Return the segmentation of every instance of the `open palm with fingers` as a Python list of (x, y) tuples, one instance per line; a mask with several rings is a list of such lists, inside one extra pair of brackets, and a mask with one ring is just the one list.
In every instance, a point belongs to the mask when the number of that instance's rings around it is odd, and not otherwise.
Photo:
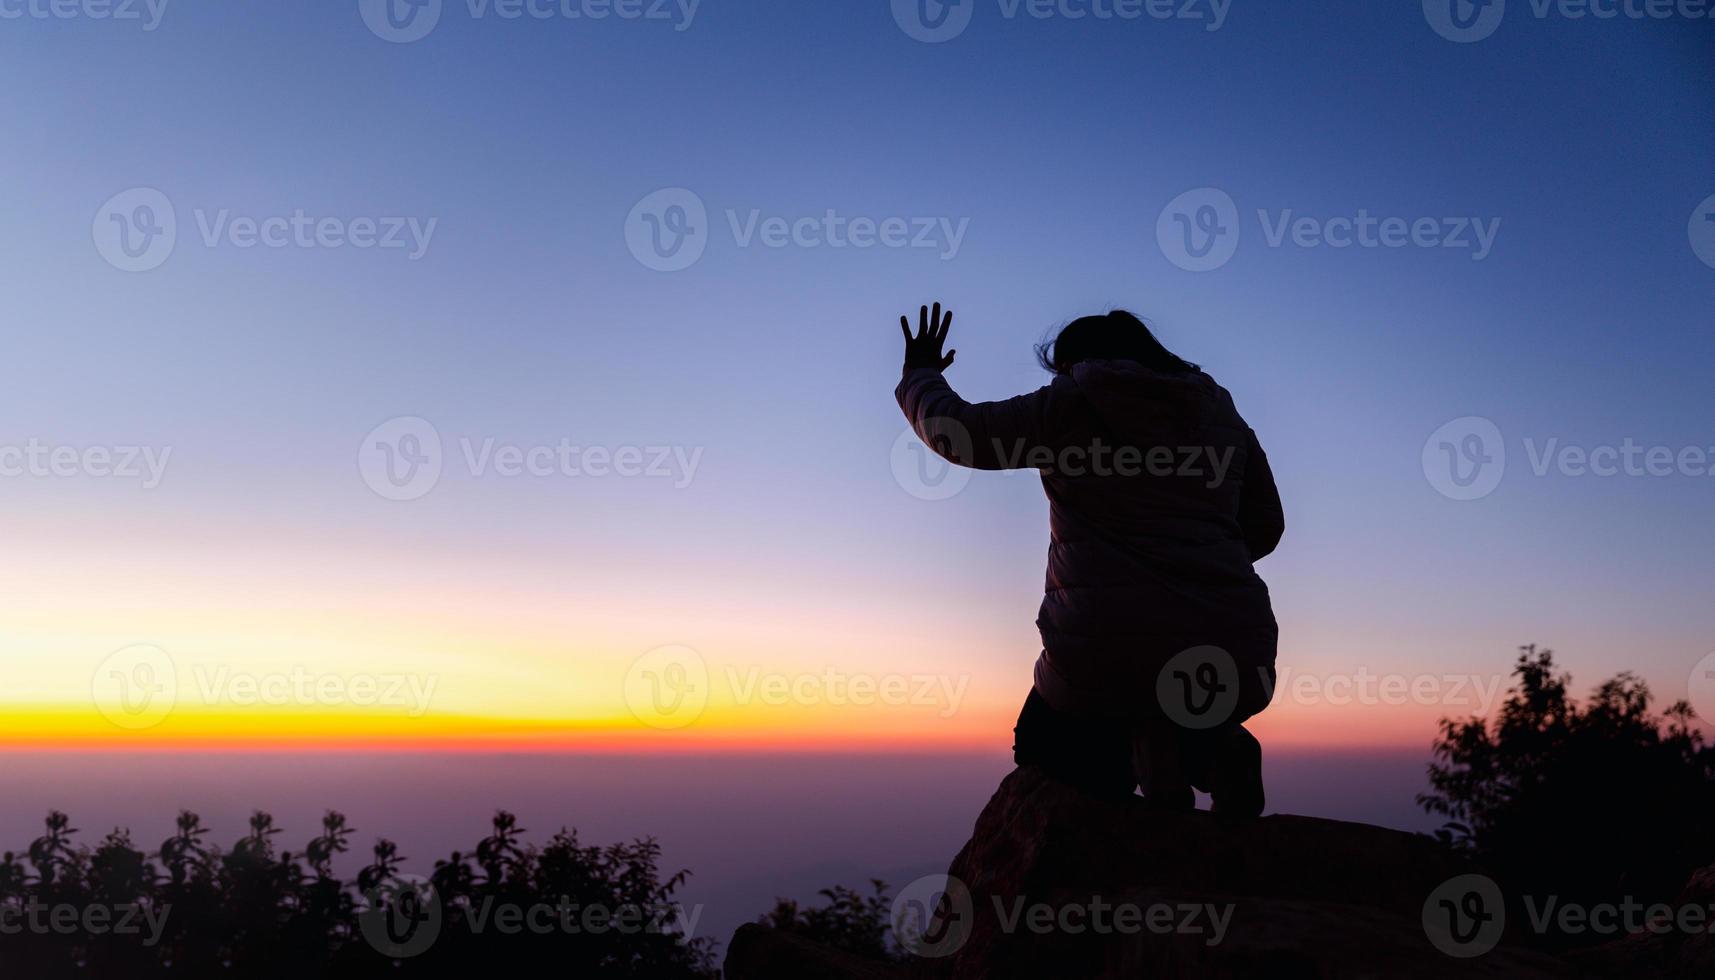
[(909, 324), (908, 316), (901, 316), (901, 326), (905, 341), (905, 370), (912, 370), (922, 368), (943, 371), (953, 363), (957, 350), (950, 350), (943, 357), (942, 350), (954, 314), (948, 309), (943, 320), (941, 304), (936, 302), (932, 310), (927, 306), (921, 307), (918, 332), (913, 336)]

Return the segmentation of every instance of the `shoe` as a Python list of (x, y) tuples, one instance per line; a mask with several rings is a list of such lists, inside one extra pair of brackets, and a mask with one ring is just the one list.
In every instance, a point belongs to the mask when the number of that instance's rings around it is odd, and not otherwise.
[(1211, 746), (1207, 779), (1212, 800), (1212, 812), (1220, 816), (1246, 818), (1259, 817), (1265, 807), (1265, 793), (1262, 778), (1262, 756), (1260, 742), (1240, 725)]

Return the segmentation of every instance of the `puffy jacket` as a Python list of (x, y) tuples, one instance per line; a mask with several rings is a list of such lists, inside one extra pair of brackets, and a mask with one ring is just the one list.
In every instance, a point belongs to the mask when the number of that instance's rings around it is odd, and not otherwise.
[(957, 396), (938, 370), (908, 370), (895, 396), (920, 438), (947, 461), (980, 470), (1038, 468), (1050, 506), (1051, 539), (1044, 597), (1037, 620), (1043, 647), (1035, 672), (1035, 687), (1052, 705), (1064, 711), (1135, 716), (1160, 714), (1154, 691), (1167, 661), (1188, 648), (1213, 645), (1230, 653), (1242, 689), (1235, 722), (1263, 709), (1272, 693), (1278, 632), (1266, 586), (1252, 564), (1274, 550), (1284, 530), (1283, 512), (1266, 456), (1226, 390), (1205, 373), (1167, 375), (1131, 361), (1084, 362), (1038, 391), (1004, 401), (972, 404)]

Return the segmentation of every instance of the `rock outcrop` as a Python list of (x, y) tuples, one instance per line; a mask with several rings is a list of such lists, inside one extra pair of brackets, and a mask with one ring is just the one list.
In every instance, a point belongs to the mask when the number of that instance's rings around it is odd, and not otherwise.
[[(1008, 775), (979, 817), (972, 836), (945, 875), (904, 885), (893, 908), (896, 933), (916, 936), (919, 955), (902, 964), (868, 961), (824, 949), (800, 937), (747, 926), (734, 937), (725, 968), (729, 980), (817, 976), (873, 980), (889, 977), (970, 980), (1022, 977), (1389, 978), (1489, 977), (1534, 978), (1617, 975), (1637, 969), (1653, 975), (1712, 976), (1710, 936), (1636, 937), (1562, 960), (1510, 943), (1519, 924), (1498, 915), (1500, 896), (1478, 894), (1492, 883), (1430, 838), (1362, 824), (1285, 815), (1228, 823), (1207, 812), (1176, 813), (1150, 809), (1140, 797), (1121, 803), (1092, 800), (1029, 767)], [(1715, 890), (1715, 868), (1688, 887), (1690, 899)]]
[[(1470, 872), (1430, 838), (1362, 824), (1286, 815), (1226, 823), (1207, 812), (1165, 812), (1149, 808), (1140, 797), (1118, 805), (1091, 800), (1034, 770), (1020, 769), (1008, 776), (979, 818), (972, 838), (953, 862), (948, 874), (969, 888), (972, 910), (970, 925), (945, 974), (958, 979), (1020, 976), (1323, 977), (1559, 976), (1564, 972), (1552, 960), (1502, 949), (1458, 960), (1435, 948), (1424, 928), (1424, 904), (1442, 884)], [(1026, 905), (1066, 910), (1130, 906), (1144, 911), (1144, 924), (1120, 930), (1111, 917), (1104, 932), (1032, 927), (1009, 919), (1021, 899)]]
[(1651, 977), (1678, 980), (1705, 980), (1715, 976), (1715, 908), (1715, 865), (1694, 874), (1673, 905), (1675, 915), (1683, 911), (1695, 914), (1701, 919), (1696, 927), (1644, 931), (1572, 955), (1568, 958), (1589, 974), (1606, 977)]

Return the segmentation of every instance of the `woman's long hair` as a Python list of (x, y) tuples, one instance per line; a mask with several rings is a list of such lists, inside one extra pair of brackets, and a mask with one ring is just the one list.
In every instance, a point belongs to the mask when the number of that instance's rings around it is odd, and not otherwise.
[(1144, 322), (1125, 310), (1115, 310), (1106, 314), (1079, 318), (1064, 326), (1052, 341), (1036, 346), (1038, 362), (1047, 370), (1057, 375), (1069, 375), (1076, 364), (1089, 360), (1125, 360), (1137, 362), (1153, 370), (1170, 374), (1190, 374), (1200, 370), (1198, 365), (1178, 357), (1161, 344)]

